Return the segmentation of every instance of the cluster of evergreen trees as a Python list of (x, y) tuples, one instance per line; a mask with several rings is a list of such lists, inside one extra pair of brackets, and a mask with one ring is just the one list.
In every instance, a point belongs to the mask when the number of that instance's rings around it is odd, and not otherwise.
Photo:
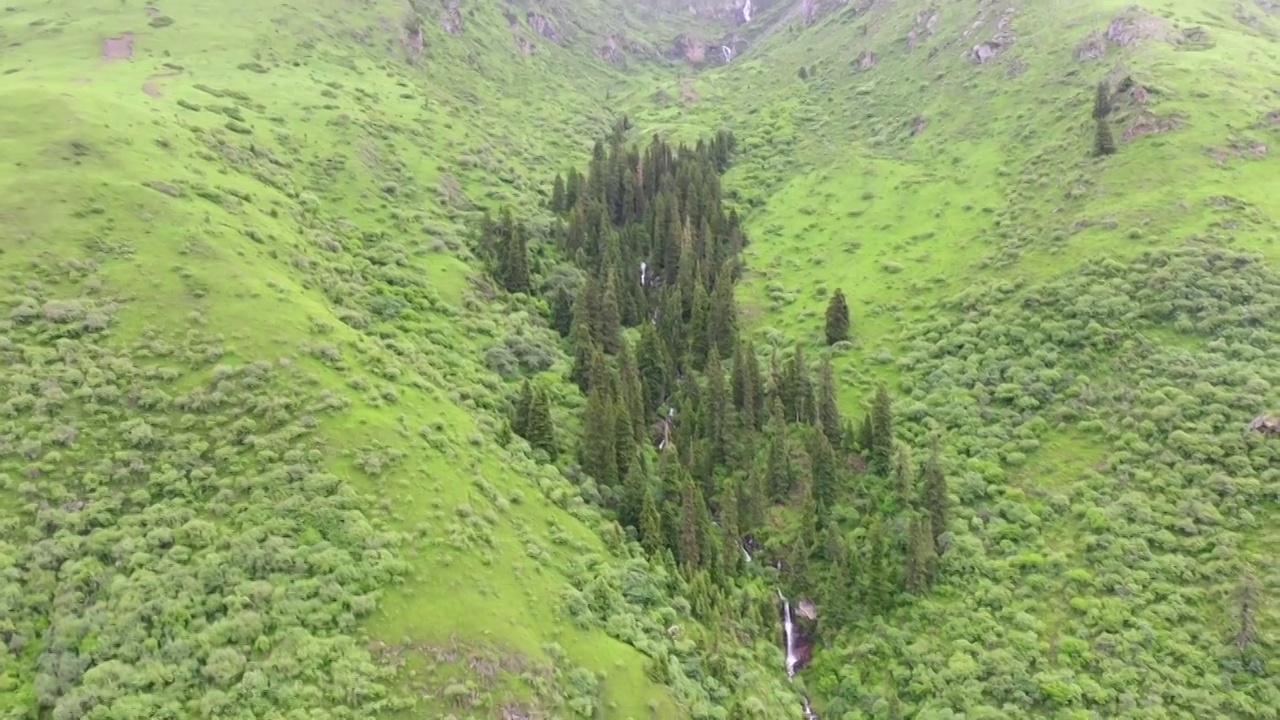
[[(903, 591), (922, 592), (934, 580), (946, 519), (946, 485), (936, 444), (919, 474), (907, 446), (895, 441), (891, 398), (882, 386), (860, 430), (840, 416), (831, 364), (824, 359), (814, 371), (800, 345), (785, 355), (774, 350), (765, 367), (754, 343), (739, 337), (734, 290), (745, 242), (738, 215), (722, 205), (719, 177), (734, 150), (734, 137), (723, 132), (692, 147), (673, 147), (656, 136), (644, 148), (625, 145), (621, 125), (608, 142), (597, 142), (588, 169), (555, 179), (551, 200), (558, 250), (585, 278), (575, 293), (560, 284), (546, 294), (551, 323), (568, 341), (574, 361), (571, 376), (587, 397), (576, 459), (597, 485), (601, 499), (652, 555), (682, 569), (692, 584), (696, 612), (710, 614), (749, 558), (744, 539), (761, 543), (794, 591), (817, 597), (828, 608), (823, 617), (837, 621), (847, 613), (887, 610)], [(498, 223), (486, 223), (481, 244), (496, 279), (510, 291), (531, 289), (526, 233), (506, 210)], [(545, 393), (525, 383), (517, 400), (511, 429), (553, 455), (557, 449)], [(834, 295), (826, 320), (827, 341), (832, 344), (847, 337), (849, 320), (843, 293)]]

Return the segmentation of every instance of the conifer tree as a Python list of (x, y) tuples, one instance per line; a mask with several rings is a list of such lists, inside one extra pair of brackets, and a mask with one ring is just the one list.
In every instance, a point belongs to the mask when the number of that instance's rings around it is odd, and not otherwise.
[(1116, 153), (1116, 145), (1110, 128), (1105, 119), (1100, 119), (1096, 121), (1096, 128), (1094, 146), (1094, 154), (1100, 157)]
[(620, 487), (625, 486), (628, 480), (627, 475), (632, 467), (632, 461), (638, 452), (638, 446), (635, 429), (625, 402), (622, 398), (616, 398), (613, 405), (614, 415), (614, 446), (616, 469), (616, 481)]
[(617, 457), (615, 443), (615, 416), (613, 404), (609, 389), (602, 384), (590, 388), (584, 412), (583, 423), (583, 435), (580, 454), (580, 462), (585, 472), (596, 480), (601, 487), (615, 487), (617, 483)]
[(787, 394), (791, 404), (787, 406), (788, 420), (800, 423), (811, 423), (815, 421), (816, 417), (813, 387), (809, 369), (805, 358), (802, 345), (797, 344), (789, 361), (786, 378)]
[(856, 594), (853, 579), (849, 548), (836, 522), (826, 524), (822, 552), (826, 567), (830, 570), (825, 575), (825, 583), (821, 596), (823, 600), (824, 614), (833, 627), (842, 627), (847, 621), (851, 605), (851, 598)]
[(886, 387), (881, 383), (877, 388), (873, 403), (871, 418), (871, 430), (870, 467), (875, 474), (887, 477), (891, 469), (894, 439), (893, 426), (892, 403)]
[(869, 458), (871, 453), (874, 442), (874, 429), (872, 423), (871, 413), (867, 412), (864, 416), (857, 433), (857, 444), (859, 449), (863, 455)]
[(906, 590), (912, 593), (922, 593), (931, 585), (935, 572), (936, 554), (929, 515), (920, 515), (911, 520), (908, 541), (904, 579)]
[(511, 421), (511, 428), (518, 436), (528, 439), (529, 416), (533, 401), (533, 389), (530, 381), (527, 377), (522, 383), (520, 391), (515, 402), (514, 411)]
[(809, 454), (811, 465), (813, 494), (819, 516), (824, 516), (834, 506), (838, 487), (837, 462), (834, 450), (824, 434), (820, 432), (814, 432), (810, 434), (809, 447)]
[(710, 354), (706, 369), (707, 381), (707, 394), (705, 406), (706, 426), (710, 455), (709, 460), (711, 465), (724, 464), (728, 458), (729, 428), (730, 411), (731, 403), (718, 353), (714, 352)]
[(819, 425), (823, 433), (832, 446), (840, 446), (842, 439), (842, 422), (837, 403), (836, 390), (830, 358), (824, 358), (820, 368), (818, 396), (817, 400)]
[(703, 286), (699, 283), (695, 286), (693, 303), (688, 333), (689, 341), (689, 356), (695, 369), (702, 370), (705, 366), (705, 361), (711, 350), (709, 330), (710, 300)]
[(915, 487), (915, 468), (909, 446), (900, 441), (895, 441), (895, 449), (892, 461), (892, 472), (897, 498), (898, 511), (902, 513), (909, 512), (915, 503), (916, 492)]
[(738, 475), (731, 475), (724, 479), (719, 500), (720, 518), (720, 525), (722, 537), (722, 565), (726, 573), (733, 575), (742, 561), (741, 550), (741, 542), (742, 536), (739, 520), (740, 504)]
[(825, 337), (828, 345), (833, 345), (848, 338), (848, 334), (850, 322), (848, 306), (843, 291), (837, 288), (829, 301), (825, 316)]
[(561, 286), (552, 297), (551, 304), (551, 327), (562, 337), (566, 337), (570, 334), (573, 324), (573, 309), (574, 299), (567, 289)]
[[(530, 286), (529, 262), (526, 233), (522, 224), (512, 224), (506, 230), (505, 244), (498, 255), (501, 263), (499, 269), (501, 282), (507, 291), (513, 293), (529, 292)], [(509, 213), (506, 220), (510, 222)]]
[(646, 489), (643, 493), (640, 526), (639, 530), (642, 545), (651, 557), (656, 557), (665, 546), (665, 534), (662, 527), (661, 516), (658, 510), (652, 491)]
[(792, 489), (792, 480), (787, 445), (787, 435), (785, 423), (776, 419), (770, 423), (769, 434), (769, 444), (766, 454), (765, 477), (770, 499), (775, 502), (785, 502), (788, 498)]
[(621, 317), (618, 299), (617, 281), (614, 271), (609, 271), (601, 296), (599, 321), (596, 330), (596, 337), (603, 351), (610, 355), (616, 354), (620, 345)]
[(1093, 119), (1098, 120), (1102, 120), (1110, 114), (1112, 108), (1111, 103), (1109, 82), (1103, 80), (1098, 83), (1096, 90), (1095, 101), (1093, 111)]
[(534, 448), (543, 449), (550, 457), (555, 458), (558, 451), (550, 409), (550, 397), (545, 387), (538, 386), (533, 390), (526, 417), (525, 437)]
[(619, 391), (619, 401), (630, 419), (635, 442), (643, 444), (647, 431), (647, 416), (644, 408), (643, 387), (636, 360), (629, 341), (624, 338), (621, 342), (618, 355)]
[(716, 349), (722, 358), (726, 358), (737, 349), (737, 309), (734, 299), (734, 289), (730, 262), (726, 261), (722, 266), (715, 283), (710, 302), (710, 312), (708, 330), (711, 346)]
[(748, 533), (759, 527), (763, 523), (767, 502), (767, 492), (765, 476), (761, 468), (753, 466), (750, 471), (741, 489), (740, 505), (741, 511), (739, 520), (741, 533)]
[(691, 478), (686, 475), (681, 492), (681, 503), (679, 553), (679, 562), (688, 570), (697, 569), (701, 564), (701, 539), (699, 531), (699, 520), (698, 491)]
[(934, 438), (924, 470), (924, 505), (930, 516), (931, 528), (937, 543), (937, 547), (940, 553), (943, 548), (940, 538), (948, 530), (949, 502), (947, 483), (942, 466), (941, 455), (938, 439)]
[(889, 568), (889, 547), (882, 522), (878, 519), (873, 519), (866, 536), (866, 549), (864, 586), (864, 595), (868, 608), (875, 613), (881, 613), (888, 610), (893, 591)]
[(664, 346), (652, 325), (646, 324), (641, 327), (637, 356), (637, 368), (641, 380), (643, 405), (645, 417), (652, 417), (659, 409), (667, 395), (672, 374), (668, 358)]
[(554, 179), (552, 196), (550, 203), (550, 208), (552, 212), (558, 215), (564, 213), (567, 208), (566, 201), (566, 191), (565, 182), (561, 175), (557, 173)]

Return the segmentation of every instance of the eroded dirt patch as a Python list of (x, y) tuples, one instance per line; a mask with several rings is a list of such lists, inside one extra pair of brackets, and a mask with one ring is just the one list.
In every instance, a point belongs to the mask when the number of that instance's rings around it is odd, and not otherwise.
[(101, 54), (102, 59), (109, 62), (119, 60), (132, 60), (133, 54), (134, 34), (127, 32), (114, 37), (104, 39)]
[(682, 102), (687, 105), (695, 104), (701, 99), (696, 91), (691, 80), (686, 80), (682, 82), (681, 95)]
[(163, 97), (163, 89), (159, 81), (168, 78), (180, 75), (181, 71), (172, 69), (150, 75), (143, 84), (142, 91), (149, 96), (155, 98)]

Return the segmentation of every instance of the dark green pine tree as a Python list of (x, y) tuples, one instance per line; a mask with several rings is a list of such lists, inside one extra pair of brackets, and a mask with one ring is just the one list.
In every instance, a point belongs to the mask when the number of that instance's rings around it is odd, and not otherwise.
[(872, 472), (883, 477), (888, 477), (891, 470), (894, 438), (892, 404), (888, 391), (884, 384), (879, 384), (874, 397), (871, 418), (871, 444), (869, 461)]
[(637, 366), (641, 381), (644, 416), (648, 418), (653, 416), (659, 409), (667, 397), (670, 388), (669, 384), (673, 375), (665, 348), (653, 326), (646, 323), (641, 327), (636, 356)]
[(638, 444), (634, 425), (624, 399), (616, 398), (613, 405), (614, 415), (614, 447), (618, 486), (625, 488), (629, 479), (628, 474), (632, 468), (633, 460), (638, 453)]
[(542, 449), (553, 459), (557, 456), (558, 450), (550, 408), (550, 397), (546, 388), (539, 386), (534, 389), (527, 413), (526, 438), (534, 448)]
[(718, 275), (711, 295), (708, 328), (711, 346), (718, 351), (721, 358), (726, 358), (737, 349), (737, 309), (734, 297), (731, 262), (725, 262)]
[(561, 175), (557, 173), (554, 180), (550, 208), (552, 212), (558, 215), (563, 213), (568, 209), (566, 203), (566, 190), (565, 183)]
[(892, 463), (892, 475), (896, 492), (898, 509), (899, 513), (906, 513), (911, 511), (915, 503), (916, 493), (915, 483), (916, 477), (916, 471), (909, 446), (902, 442), (896, 442)]
[(740, 531), (744, 535), (753, 531), (763, 524), (766, 509), (768, 505), (766, 481), (763, 468), (753, 466), (743, 484), (740, 490), (740, 515), (739, 519)]
[(937, 557), (929, 515), (920, 515), (912, 519), (909, 533), (904, 576), (905, 587), (908, 592), (919, 594), (924, 592), (932, 584), (936, 570)]
[(1094, 145), (1094, 154), (1099, 157), (1114, 154), (1117, 148), (1110, 128), (1105, 119), (1100, 119), (1096, 121), (1096, 127)]
[(776, 415), (768, 427), (769, 443), (765, 456), (765, 476), (770, 500), (776, 503), (787, 502), (793, 487), (793, 481), (788, 454), (786, 424)]
[(600, 317), (596, 332), (596, 337), (604, 352), (610, 355), (617, 354), (620, 345), (621, 317), (618, 299), (617, 283), (615, 273), (609, 271), (601, 298)]
[(533, 403), (533, 389), (530, 380), (526, 378), (523, 382), (519, 393), (514, 404), (514, 410), (511, 420), (511, 430), (520, 436), (528, 440), (529, 416)]
[(1110, 87), (1108, 82), (1104, 80), (1099, 82), (1096, 89), (1095, 100), (1093, 111), (1093, 119), (1098, 120), (1104, 120), (1110, 113), (1112, 108), (1111, 101)]
[(706, 367), (707, 383), (707, 395), (703, 404), (706, 420), (706, 436), (709, 446), (709, 461), (712, 466), (726, 463), (729, 456), (731, 398), (726, 384), (722, 366), (717, 353), (711, 353)]
[(790, 400), (791, 404), (787, 406), (788, 420), (800, 423), (813, 423), (816, 419), (816, 410), (811, 376), (804, 354), (802, 346), (797, 343), (788, 365), (786, 378), (787, 396)]
[(578, 204), (582, 181), (581, 175), (575, 168), (569, 171), (566, 183), (566, 188), (564, 204), (566, 210), (573, 208)]
[(874, 432), (871, 413), (865, 413), (862, 422), (859, 426), (857, 434), (857, 446), (859, 450), (865, 457), (869, 458), (871, 454), (874, 443)]
[(666, 537), (662, 525), (661, 517), (652, 490), (645, 489), (643, 493), (640, 525), (639, 529), (642, 546), (651, 557), (656, 557), (666, 546)]
[(551, 300), (550, 306), (551, 314), (551, 327), (562, 337), (567, 337), (572, 331), (574, 310), (573, 311), (574, 301), (573, 297), (567, 289), (561, 286), (556, 291)]
[(850, 323), (848, 306), (842, 290), (837, 289), (829, 301), (825, 316), (825, 335), (827, 344), (832, 345), (847, 339)]
[(836, 455), (832, 446), (823, 433), (814, 431), (809, 437), (808, 450), (811, 464), (813, 495), (819, 517), (825, 517), (835, 505), (839, 482)]
[(499, 270), (501, 282), (507, 291), (513, 293), (521, 293), (528, 292), (530, 288), (530, 276), (526, 232), (523, 225), (517, 223), (507, 229), (506, 247), (498, 253), (501, 263)]
[(949, 500), (947, 482), (942, 465), (939, 443), (936, 437), (932, 442), (930, 452), (923, 471), (923, 504), (930, 516), (930, 526), (935, 538), (938, 551), (942, 551), (944, 546), (940, 539), (948, 530)]
[(644, 496), (649, 490), (651, 480), (643, 453), (636, 452), (632, 454), (629, 466), (623, 482), (623, 489), (618, 501), (618, 520), (625, 527), (633, 527), (639, 530), (642, 522)]
[(705, 362), (711, 348), (709, 330), (710, 300), (702, 284), (695, 284), (693, 303), (690, 322), (688, 328), (689, 346), (688, 350), (691, 363), (695, 369), (702, 370), (705, 366)]
[(832, 366), (829, 358), (824, 358), (820, 368), (818, 394), (817, 398), (819, 426), (829, 442), (833, 447), (841, 445), (843, 436), (841, 416), (838, 407), (836, 389)]
[(744, 426), (750, 433), (760, 429), (762, 422), (761, 413), (764, 396), (759, 365), (753, 346), (749, 341), (740, 345), (734, 355), (732, 371), (732, 393), (735, 407), (741, 412)]
[(739, 516), (741, 502), (739, 492), (739, 479), (737, 475), (730, 475), (723, 480), (719, 501), (720, 517), (720, 526), (722, 538), (722, 565), (725, 572), (730, 575), (734, 575), (743, 559), (741, 548), (742, 533), (740, 527)]
[(583, 434), (580, 451), (580, 462), (585, 472), (596, 480), (597, 484), (603, 487), (613, 488), (617, 486), (617, 457), (615, 443), (615, 412), (609, 388), (601, 384), (590, 388), (583, 416)]
[(866, 536), (866, 547), (864, 563), (865, 570), (863, 592), (867, 608), (874, 613), (883, 613), (889, 609), (894, 592), (890, 570), (889, 545), (882, 522), (878, 518), (872, 520)]
[(848, 621), (852, 603), (850, 599), (857, 595), (852, 573), (853, 565), (848, 544), (842, 534), (837, 523), (831, 522), (826, 525), (823, 534), (822, 558), (827, 571), (824, 575), (819, 594), (824, 610), (824, 624), (829, 623), (834, 627), (841, 627)]
[(681, 491), (679, 554), (679, 562), (688, 571), (696, 570), (702, 565), (701, 551), (702, 543), (699, 520), (700, 510), (698, 502), (699, 492), (692, 480), (686, 473)]
[(624, 338), (621, 342), (618, 359), (620, 405), (624, 407), (631, 423), (636, 443), (644, 443), (648, 430), (647, 416), (644, 407), (644, 392), (637, 363), (629, 341)]

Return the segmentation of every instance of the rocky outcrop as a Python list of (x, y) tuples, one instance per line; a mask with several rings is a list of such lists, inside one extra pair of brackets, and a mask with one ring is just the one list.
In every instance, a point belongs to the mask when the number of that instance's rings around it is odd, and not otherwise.
[(1250, 424), (1248, 429), (1273, 437), (1280, 437), (1280, 419), (1273, 418), (1264, 414), (1256, 417)]
[(914, 50), (919, 44), (933, 35), (939, 19), (939, 12), (936, 7), (917, 12), (913, 25), (906, 38), (907, 45), (909, 50)]
[(1105, 56), (1107, 48), (1106, 43), (1106, 39), (1102, 32), (1095, 30), (1077, 45), (1075, 52), (1075, 56), (1078, 61), (1090, 61), (1097, 60)]
[(1106, 32), (1106, 39), (1123, 47), (1130, 47), (1146, 40), (1153, 39), (1170, 42), (1174, 41), (1176, 32), (1169, 22), (1150, 13), (1140, 6), (1134, 5), (1125, 9), (1111, 21)]
[(526, 14), (526, 19), (530, 26), (544, 38), (554, 43), (560, 43), (562, 38), (559, 30), (553, 21), (549, 18), (536, 12), (531, 11)]
[(463, 24), (460, 12), (460, 4), (459, 0), (450, 0), (445, 7), (444, 15), (441, 19), (441, 26), (449, 33), (453, 35), (460, 35), (463, 31)]
[(864, 51), (859, 57), (856, 63), (858, 69), (864, 71), (869, 70), (875, 66), (878, 61), (878, 57), (874, 52), (868, 51)]

